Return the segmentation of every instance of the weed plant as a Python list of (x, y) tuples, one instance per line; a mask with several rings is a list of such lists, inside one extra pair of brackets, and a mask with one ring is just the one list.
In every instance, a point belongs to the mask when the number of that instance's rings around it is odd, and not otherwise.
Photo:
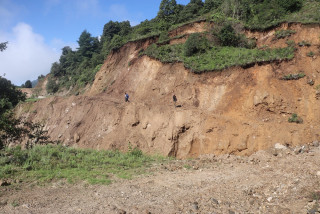
[(71, 183), (83, 180), (91, 184), (111, 184), (113, 175), (125, 179), (131, 179), (132, 177), (146, 172), (147, 167), (156, 162), (160, 162), (166, 159), (159, 156), (149, 156), (144, 154), (137, 148), (131, 149), (125, 153), (118, 151), (99, 151), (84, 149), (77, 149), (60, 146), (47, 145), (45, 146), (36, 146), (30, 149), (24, 150), (19, 147), (2, 150), (0, 152), (0, 179), (19, 179), (27, 182), (36, 181), (40, 183), (61, 179), (65, 179)]
[(295, 113), (293, 113), (289, 119), (288, 117), (288, 122), (291, 123), (295, 123), (299, 124), (303, 123), (303, 119), (300, 117)]
[(286, 75), (281, 78), (283, 80), (297, 80), (302, 78), (306, 76), (303, 72), (301, 72), (297, 74), (292, 74)]
[(280, 39), (285, 38), (291, 36), (291, 35), (296, 33), (296, 31), (292, 30), (278, 30), (280, 31), (276, 31), (275, 34), (275, 39)]

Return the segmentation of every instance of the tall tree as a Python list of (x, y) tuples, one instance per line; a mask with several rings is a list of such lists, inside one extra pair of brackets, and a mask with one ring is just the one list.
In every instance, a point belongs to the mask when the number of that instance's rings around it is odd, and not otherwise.
[(32, 88), (32, 82), (29, 80), (27, 80), (24, 85), (25, 88)]
[(91, 57), (93, 53), (98, 51), (99, 43), (98, 39), (96, 37), (92, 37), (90, 33), (86, 30), (84, 30), (81, 34), (78, 41), (77, 41), (79, 45), (78, 51), (81, 56), (84, 57)]
[(160, 4), (159, 10), (157, 16), (160, 19), (164, 19), (170, 21), (172, 20), (177, 13), (177, 4), (176, 0), (162, 0)]
[(8, 42), (3, 42), (1, 43), (0, 44), (0, 50), (1, 52), (5, 50), (7, 47)]

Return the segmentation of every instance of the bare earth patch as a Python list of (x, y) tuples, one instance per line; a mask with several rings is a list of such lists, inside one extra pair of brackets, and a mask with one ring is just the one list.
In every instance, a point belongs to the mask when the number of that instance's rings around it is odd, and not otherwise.
[(319, 198), (320, 184), (320, 151), (319, 147), (305, 146), (306, 147), (272, 149), (268, 151), (260, 151), (248, 157), (243, 157), (230, 155), (218, 156), (204, 156), (195, 160), (174, 160), (167, 164), (153, 166), (148, 175), (143, 175), (132, 180), (125, 180), (119, 179), (111, 185), (106, 186), (81, 184), (71, 185), (61, 181), (43, 186), (24, 184), (4, 187), (0, 187), (0, 213), (112, 213), (309, 213), (316, 213)]

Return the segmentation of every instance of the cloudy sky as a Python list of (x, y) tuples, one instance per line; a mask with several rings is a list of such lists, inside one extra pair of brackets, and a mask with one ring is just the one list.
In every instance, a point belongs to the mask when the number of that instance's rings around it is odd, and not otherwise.
[[(7, 49), (3, 52), (0, 52), (0, 75), (5, 77), (17, 85), (21, 85), (27, 80), (35, 80), (41, 74), (45, 75), (50, 72), (51, 64), (59, 59), (63, 47), (68, 45), (74, 49), (77, 47), (77, 41), (81, 33), (85, 29), (94, 36), (100, 36), (104, 25), (111, 20), (116, 21), (122, 21), (129, 20), (131, 25), (135, 25), (147, 19), (150, 20), (156, 16), (161, 0), (0, 0), (0, 42), (8, 41)], [(176, 0), (180, 4), (186, 5), (191, 0)]]

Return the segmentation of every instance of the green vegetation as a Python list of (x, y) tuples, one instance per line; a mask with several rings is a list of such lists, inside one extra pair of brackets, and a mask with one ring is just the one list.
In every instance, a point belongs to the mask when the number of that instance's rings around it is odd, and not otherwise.
[[(145, 54), (160, 59), (164, 62), (184, 61), (186, 66), (199, 71), (221, 69), (235, 65), (245, 65), (252, 63), (285, 59), (291, 59), (293, 54), (290, 48), (275, 51), (269, 50), (263, 52), (256, 50), (244, 50), (255, 48), (255, 41), (247, 38), (239, 33), (244, 29), (259, 30), (266, 30), (283, 22), (320, 23), (320, 2), (316, 0), (270, 0), (266, 1), (246, 0), (192, 0), (186, 5), (179, 4), (174, 0), (162, 0), (156, 17), (150, 20), (146, 20), (135, 26), (131, 26), (129, 21), (118, 22), (110, 21), (104, 25), (101, 38), (93, 37), (88, 31), (84, 30), (79, 37), (78, 41), (79, 49), (73, 50), (67, 46), (62, 49), (62, 53), (58, 62), (53, 63), (50, 74), (48, 92), (55, 93), (63, 88), (77, 90), (93, 82), (97, 70), (97, 66), (101, 65), (108, 55), (112, 53), (128, 42), (152, 38), (158, 46), (162, 45), (166, 47), (151, 48), (158, 53), (150, 53), (150, 49)], [(204, 34), (191, 35), (184, 47), (167, 47), (170, 40), (168, 32), (176, 28), (200, 20), (209, 23), (215, 23), (214, 29), (210, 29)], [(209, 61), (214, 47), (218, 50), (217, 56), (230, 57), (226, 52), (235, 51), (239, 54), (250, 52), (249, 56), (245, 54), (239, 62), (227, 62), (230, 58), (218, 59), (219, 63), (215, 62), (210, 62), (211, 66), (204, 66), (191, 59), (187, 59), (183, 57), (204, 57), (203, 61)], [(295, 33), (293, 30), (282, 30), (275, 33), (275, 39), (285, 38)], [(299, 46), (307, 46), (311, 43), (302, 41)], [(288, 53), (284, 56), (275, 56), (282, 51)], [(230, 49), (224, 47), (238, 47), (242, 50)], [(294, 46), (293, 42), (288, 42), (288, 46)], [(234, 55), (232, 60), (238, 60)], [(254, 61), (255, 57), (259, 61)]]
[(47, 132), (43, 129), (43, 125), (39, 123), (33, 123), (26, 121), (22, 118), (16, 118), (12, 110), (19, 102), (25, 101), (26, 98), (24, 94), (8, 80), (0, 76), (0, 150), (5, 149), (10, 143), (19, 142), (23, 139), (27, 139), (26, 147), (31, 147), (36, 144), (43, 144), (54, 143), (48, 140), (49, 138), (46, 134)]
[(28, 80), (23, 84), (20, 86), (23, 88), (32, 88), (32, 82), (29, 80)]
[(138, 148), (130, 149), (125, 153), (117, 151), (97, 151), (85, 149), (77, 149), (60, 146), (45, 145), (47, 146), (36, 146), (30, 149), (24, 150), (19, 147), (4, 150), (0, 150), (0, 179), (18, 179), (27, 182), (46, 182), (54, 180), (64, 179), (71, 183), (77, 182), (82, 180), (92, 184), (109, 184), (112, 180), (113, 175), (125, 179), (131, 179), (133, 176), (146, 173), (146, 168), (157, 162), (162, 162), (168, 159), (158, 156), (150, 156), (143, 154)]
[(285, 38), (291, 36), (291, 35), (296, 33), (296, 31), (292, 30), (278, 30), (280, 31), (276, 31), (275, 34), (275, 39), (280, 39)]
[(306, 47), (312, 46), (310, 45), (312, 44), (308, 41), (302, 40), (304, 41), (302, 41), (297, 44), (301, 47), (307, 46)]
[(288, 122), (291, 123), (296, 123), (300, 124), (303, 123), (303, 119), (300, 117), (295, 113), (293, 113), (289, 119), (288, 117)]
[(315, 55), (314, 52), (311, 51), (307, 53), (308, 58), (309, 57), (313, 57)]
[(171, 45), (157, 46), (155, 43), (146, 49), (144, 53), (149, 56), (157, 59), (165, 63), (178, 62), (183, 62), (186, 67), (197, 73), (209, 71), (221, 70), (233, 66), (244, 66), (249, 65), (253, 63), (260, 62), (268, 62), (278, 60), (292, 59), (294, 56), (294, 48), (292, 47), (273, 49), (259, 50), (261, 49), (251, 49), (231, 47), (223, 47), (215, 46), (205, 51), (199, 53), (192, 56), (185, 56), (184, 51), (184, 44), (175, 45)]
[(0, 50), (1, 52), (5, 50), (7, 47), (8, 42), (1, 42), (0, 45)]
[(292, 74), (286, 75), (281, 78), (283, 80), (297, 80), (302, 78), (306, 76), (305, 75), (303, 72), (301, 72), (297, 74)]

